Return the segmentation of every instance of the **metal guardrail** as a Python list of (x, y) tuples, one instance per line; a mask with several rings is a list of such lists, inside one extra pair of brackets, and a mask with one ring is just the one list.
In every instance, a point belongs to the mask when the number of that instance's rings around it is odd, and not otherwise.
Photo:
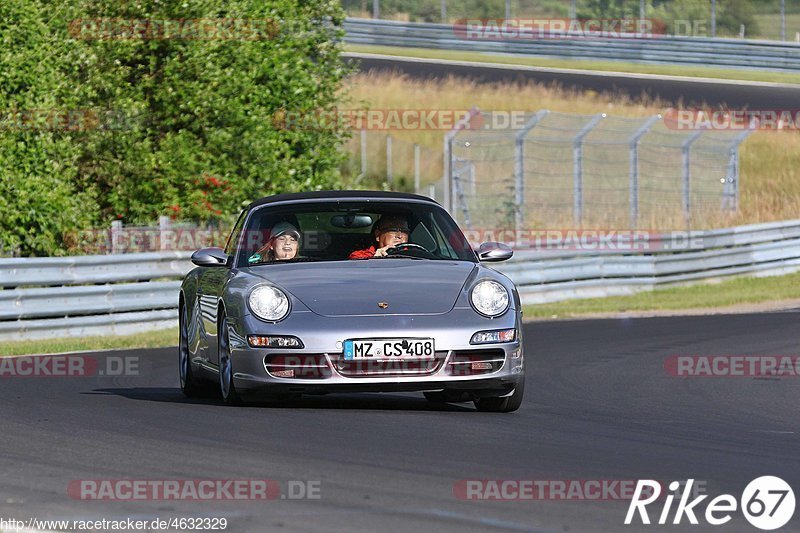
[(42, 286), (53, 286), (147, 280), (162, 278), (178, 278), (184, 275), (191, 264), (189, 260), (191, 254), (187, 252), (152, 252), (150, 253), (40, 258), (20, 258), (0, 259), (0, 287), (7, 288), (31, 285)]
[[(800, 220), (760, 224), (718, 230), (691, 232), (676, 238), (652, 239), (648, 241), (648, 249), (641, 251), (607, 251), (588, 252), (566, 251), (518, 251), (509, 262), (499, 265), (497, 269), (510, 277), (517, 285), (524, 303), (533, 304), (573, 299), (622, 295), (654, 289), (660, 286), (680, 284), (744, 274), (760, 276), (783, 274), (800, 271)], [(686, 246), (686, 241), (698, 244)]]
[(65, 336), (82, 336), (132, 333), (148, 329), (176, 326), (179, 281), (191, 269), (190, 252), (164, 252), (47, 258), (26, 258), (0, 259), (0, 309), (0, 340), (32, 339)]
[[(177, 307), (180, 278), (191, 269), (190, 252), (159, 252), (153, 253), (55, 258), (0, 259), (0, 336), (0, 340), (31, 339), (53, 337), (122, 334), (177, 325)], [(506, 274), (517, 284), (524, 303), (531, 304), (569, 299), (626, 294), (668, 285), (746, 274), (761, 276), (800, 271), (800, 220), (742, 226), (720, 230), (692, 232), (678, 236), (642, 236), (648, 246), (637, 251), (602, 250), (592, 251), (563, 250), (559, 251), (518, 250), (510, 261), (498, 264), (497, 269)]]
[(698, 37), (665, 36), (638, 38), (632, 36), (619, 38), (541, 39), (462, 39), (463, 29), (459, 32), (454, 25), (348, 18), (344, 24), (346, 42), (353, 44), (376, 45), (515, 54), (573, 58), (687, 65), (696, 65), (776, 70), (800, 72), (800, 44), (791, 42)]

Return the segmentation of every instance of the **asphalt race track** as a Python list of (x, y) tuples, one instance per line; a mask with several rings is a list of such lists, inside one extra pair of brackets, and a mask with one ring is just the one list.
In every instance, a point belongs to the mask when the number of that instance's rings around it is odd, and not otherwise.
[[(797, 406), (800, 399), (800, 378), (678, 378), (667, 375), (663, 363), (669, 355), (798, 355), (798, 312), (771, 314), (532, 323), (525, 327), (528, 372), (525, 404), (514, 414), (478, 414), (470, 404), (437, 407), (412, 394), (363, 394), (305, 398), (283, 406), (224, 407), (212, 399), (187, 401), (177, 388), (176, 351), (112, 352), (111, 357), (138, 357), (138, 377), (1, 378), (2, 438), (0, 442), (0, 518), (99, 519), (197, 517), (227, 517), (230, 531), (655, 531), (756, 531), (738, 511), (725, 526), (660, 526), (624, 526), (626, 501), (463, 501), (453, 495), (458, 480), (637, 480), (703, 480), (708, 495), (732, 494), (738, 499), (747, 482), (762, 475), (778, 475), (798, 490), (800, 483)], [(284, 497), (290, 481), (319, 483), (319, 499), (255, 501), (86, 501), (68, 496), (67, 488), (71, 480), (123, 478), (154, 480), (199, 479), (267, 479), (279, 481)], [(800, 530), (797, 516), (783, 530)], [(650, 512), (652, 521), (658, 518), (660, 506)]]
[(758, 110), (773, 109), (796, 109), (800, 96), (800, 86), (796, 85), (668, 76), (556, 69), (425, 59), (350, 53), (346, 55), (353, 60), (358, 60), (360, 71), (396, 71), (421, 80), (427, 80), (452, 76), (464, 77), (486, 83), (503, 82), (554, 84), (567, 88), (624, 94), (637, 101), (645, 93), (650, 99), (657, 97), (675, 106), (725, 106)]

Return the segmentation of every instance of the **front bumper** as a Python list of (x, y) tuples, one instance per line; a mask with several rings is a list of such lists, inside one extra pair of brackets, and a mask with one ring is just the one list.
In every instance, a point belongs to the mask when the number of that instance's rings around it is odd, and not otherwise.
[[(415, 316), (322, 317), (313, 313), (304, 313), (277, 324), (266, 324), (250, 316), (230, 322), (231, 354), (235, 385), (242, 394), (259, 393), (275, 394), (290, 393), (317, 394), (331, 392), (401, 392), (445, 390), (469, 391), (478, 395), (502, 396), (511, 392), (524, 377), (524, 358), (519, 314), (512, 310), (496, 320), (480, 317), (470, 309), (456, 309), (443, 315)], [(348, 339), (407, 338), (434, 338), (436, 352), (435, 359), (427, 362), (395, 360), (384, 363), (365, 361), (357, 363), (344, 361), (342, 343)], [(267, 335), (293, 335), (304, 342), (304, 349), (278, 349), (254, 348), (248, 345), (246, 339), (250, 334)], [(476, 331), (517, 328), (516, 341), (496, 344), (470, 345), (469, 341)], [(291, 375), (286, 369), (294, 369)]]

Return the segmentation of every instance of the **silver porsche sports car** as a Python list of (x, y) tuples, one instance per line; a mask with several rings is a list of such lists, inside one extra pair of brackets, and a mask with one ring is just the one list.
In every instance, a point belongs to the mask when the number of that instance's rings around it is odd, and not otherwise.
[(479, 411), (508, 412), (518, 409), (523, 399), (524, 369), (520, 299), (514, 284), (505, 276), (482, 264), (511, 258), (512, 250), (501, 243), (484, 243), (475, 251), (449, 214), (437, 202), (419, 195), (368, 191), (327, 191), (276, 195), (253, 202), (241, 214), (224, 249), (206, 248), (193, 253), (194, 268), (183, 281), (179, 298), (180, 339), (179, 358), (181, 389), (189, 396), (217, 386), (225, 403), (239, 403), (255, 396), (281, 398), (336, 392), (422, 392), (430, 402), (473, 402)]

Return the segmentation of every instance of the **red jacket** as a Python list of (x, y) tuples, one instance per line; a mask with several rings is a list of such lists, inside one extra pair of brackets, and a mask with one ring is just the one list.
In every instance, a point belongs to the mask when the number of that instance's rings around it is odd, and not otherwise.
[(349, 255), (349, 259), (368, 259), (374, 257), (376, 249), (374, 245), (368, 248), (363, 250), (358, 250), (353, 252)]

